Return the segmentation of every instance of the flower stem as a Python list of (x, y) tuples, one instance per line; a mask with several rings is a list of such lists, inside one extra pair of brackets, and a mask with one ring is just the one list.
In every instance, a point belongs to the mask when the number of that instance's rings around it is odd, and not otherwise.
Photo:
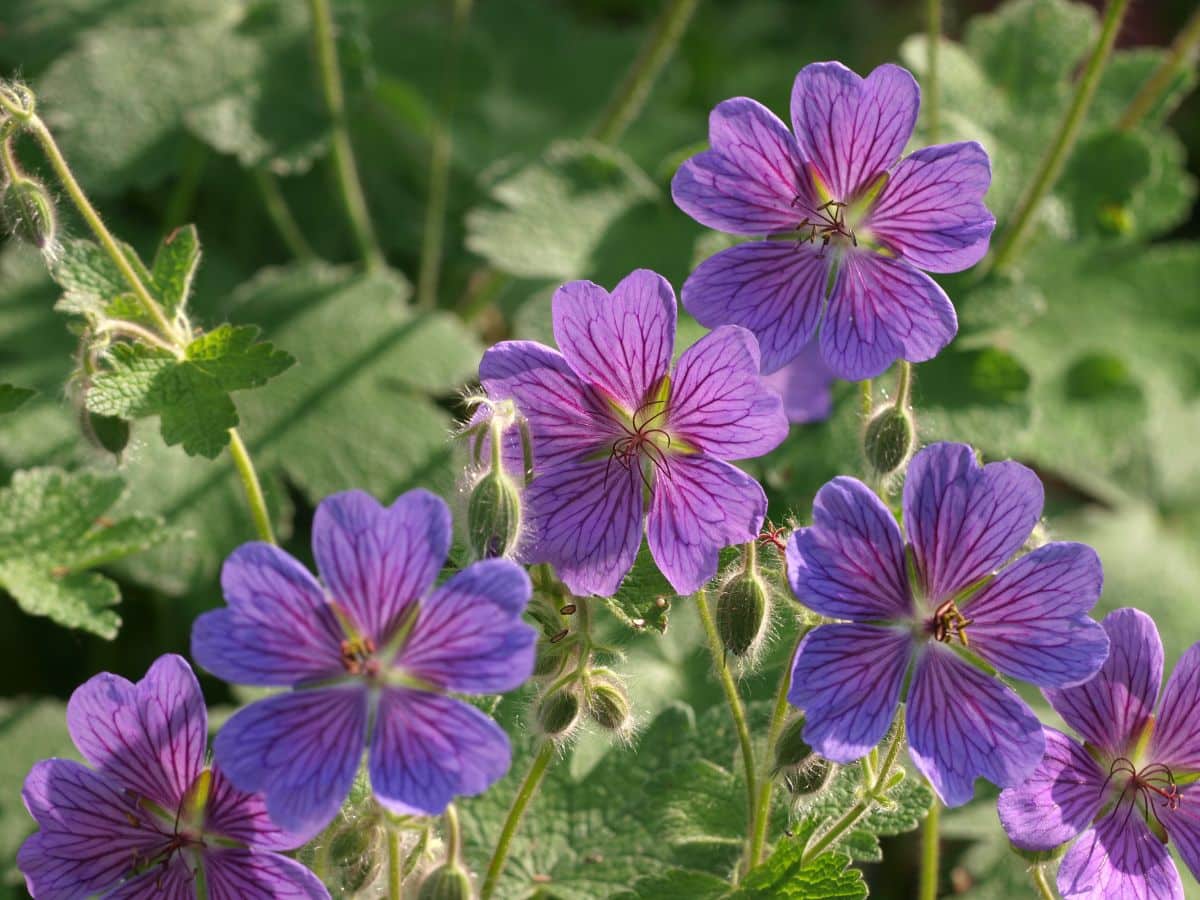
[(865, 422), (870, 416), (873, 410), (873, 389), (871, 379), (866, 379), (859, 382), (860, 394), (860, 412)]
[(811, 626), (802, 626), (789, 655), (785, 660), (783, 672), (779, 680), (766, 739), (766, 748), (756, 802), (754, 808), (750, 843), (746, 867), (747, 871), (761, 862), (766, 842), (766, 836), (770, 820), (771, 800), (775, 783), (769, 772), (770, 757), (782, 731), (789, 706), (787, 696), (791, 681), (792, 663), (799, 645), (810, 630)]
[(451, 29), (442, 84), (440, 110), (431, 145), (429, 186), (416, 295), (418, 305), (429, 310), (437, 305), (437, 294), (442, 260), (451, 155), (453, 142), (451, 124), (456, 96), (457, 69), (463, 35), (471, 10), (473, 0), (454, 0)]
[(390, 826), (387, 831), (388, 835), (387, 841), (388, 851), (388, 900), (401, 900), (403, 892), (403, 886), (402, 857), (399, 832)]
[(922, 832), (922, 860), (919, 896), (920, 900), (936, 900), (939, 877), (939, 865), (940, 837), (939, 833), (940, 815), (940, 803), (935, 797), (924, 821)]
[(302, 232), (286, 201), (277, 179), (270, 172), (263, 168), (255, 168), (252, 172), (252, 177), (263, 201), (267, 214), (288, 251), (297, 261), (307, 262), (315, 260), (317, 255)]
[(614, 93), (591, 134), (594, 139), (608, 145), (615, 144), (641, 111), (658, 76), (675, 51), (698, 5), (699, 0), (668, 0), (637, 57)]
[(939, 139), (940, 123), (939, 53), (942, 30), (942, 11), (941, 0), (927, 0), (926, 8), (927, 26), (927, 58), (926, 89), (923, 96), (927, 117), (927, 134), (930, 143), (936, 144)]
[(446, 835), (445, 846), (446, 862), (452, 865), (457, 864), (458, 860), (460, 843), (460, 826), (457, 811), (454, 805), (450, 803), (445, 810), (444, 817)]
[(695, 594), (696, 605), (707, 638), (714, 665), (728, 704), (738, 738), (745, 772), (747, 797), (747, 826), (752, 828), (757, 802), (757, 784), (755, 759), (744, 707), (737, 686), (725, 661), (725, 652), (710, 609), (707, 592), (702, 589)]
[(331, 117), (331, 156), (349, 222), (368, 272), (384, 269), (386, 262), (372, 224), (350, 139), (345, 104), (344, 89), (338, 62), (329, 0), (309, 0), (313, 37), (321, 83), (327, 108)]
[(896, 409), (902, 410), (908, 407), (910, 400), (912, 373), (913, 365), (906, 360), (900, 360), (894, 403)]
[(265, 499), (257, 473), (250, 455), (237, 429), (229, 429), (229, 452), (240, 477), (245, 495), (249, 505), (256, 530), (261, 540), (272, 544), (276, 543)]
[(1142, 86), (1124, 111), (1116, 126), (1119, 130), (1128, 131), (1135, 127), (1156, 104), (1188, 62), (1200, 41), (1200, 7), (1198, 5), (1173, 42), (1166, 57)]
[(1109, 0), (1105, 13), (1100, 36), (1079, 82), (1067, 112), (1055, 136), (1034, 177), (1019, 200), (1016, 210), (992, 257), (990, 269), (1001, 270), (1010, 264), (1018, 253), (1033, 223), (1036, 210), (1046, 194), (1055, 184), (1077, 139), (1085, 117), (1110, 55), (1129, 0)]
[(519, 789), (502, 827), (501, 833), (486, 873), (484, 882), (480, 892), (480, 900), (489, 900), (496, 888), (510, 849), (512, 840), (526, 808), (536, 792), (555, 754), (555, 747), (552, 741), (544, 739)]
[(1041, 865), (1037, 865), (1032, 868), (1031, 873), (1034, 884), (1042, 900), (1057, 900), (1057, 896), (1054, 890), (1049, 883), (1046, 874), (1045, 868)]

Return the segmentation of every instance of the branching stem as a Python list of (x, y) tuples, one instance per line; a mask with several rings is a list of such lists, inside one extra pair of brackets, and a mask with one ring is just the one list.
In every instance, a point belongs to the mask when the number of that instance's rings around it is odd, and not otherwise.
[(554, 743), (548, 739), (543, 739), (530, 768), (520, 786), (504, 822), (480, 892), (480, 900), (489, 900), (496, 888), (508, 856), (513, 838), (526, 809), (536, 792), (556, 752)]

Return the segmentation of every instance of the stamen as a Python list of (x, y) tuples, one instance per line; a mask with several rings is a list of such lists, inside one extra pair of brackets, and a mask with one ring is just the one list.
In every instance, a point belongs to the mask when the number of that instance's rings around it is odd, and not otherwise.
[(377, 661), (372, 658), (377, 648), (371, 637), (364, 636), (353, 639), (345, 639), (340, 643), (341, 659), (342, 663), (347, 672), (352, 675), (373, 674), (378, 668)]
[(949, 598), (935, 609), (932, 622), (933, 634), (934, 639), (940, 642), (949, 643), (956, 637), (964, 647), (970, 647), (966, 629), (974, 622), (959, 611), (954, 600)]

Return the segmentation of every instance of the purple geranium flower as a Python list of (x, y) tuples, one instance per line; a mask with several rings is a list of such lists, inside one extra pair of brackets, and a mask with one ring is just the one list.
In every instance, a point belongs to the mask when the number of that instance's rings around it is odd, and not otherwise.
[(1020, 784), (1040, 761), (1044, 747), (1040, 724), (1018, 694), (989, 674), (981, 660), (1005, 675), (1052, 688), (1080, 683), (1095, 673), (1106, 657), (1108, 641), (1102, 628), (1086, 615), (1100, 596), (1102, 568), (1093, 549), (1077, 543), (1049, 543), (1005, 565), (1018, 552), (1040, 517), (1044, 491), (1034, 472), (1013, 461), (979, 466), (969, 446), (940, 442), (917, 453), (909, 467), (902, 501), (907, 544), (890, 510), (861, 481), (838, 476), (819, 491), (814, 503), (814, 525), (796, 531), (787, 547), (788, 576), (796, 596), (816, 613), (850, 622), (818, 626), (805, 638), (796, 655), (789, 700), (806, 711), (805, 740), (827, 758), (844, 763), (860, 758), (884, 738), (908, 680), (906, 725), (913, 761), (948, 806), (969, 801), (978, 775), (1004, 787)]
[(228, 607), (200, 615), (193, 628), (192, 649), (197, 662), (217, 676), (238, 684), (293, 687), (238, 711), (213, 742), (216, 759), (238, 787), (263, 792), (273, 820), (293, 830), (314, 831), (331, 821), (350, 789), (366, 746), (371, 787), (382, 805), (396, 814), (434, 815), (442, 812), (455, 795), (480, 793), (508, 771), (511, 753), (507, 736), (487, 715), (447, 693), (487, 694), (512, 690), (531, 676), (536, 632), (520, 618), (532, 592), (527, 575), (515, 563), (499, 559), (477, 562), (432, 589), (451, 544), (451, 519), (445, 502), (424, 490), (412, 490), (386, 508), (359, 490), (333, 495), (320, 503), (313, 524), (313, 549), (324, 587), (293, 557), (271, 545), (252, 542), (237, 549), (223, 565), (222, 584)]
[(917, 119), (920, 90), (909, 72), (895, 65), (882, 65), (864, 79), (835, 61), (807, 65), (796, 77), (790, 104), (795, 137), (769, 109), (746, 97), (720, 103), (710, 115), (710, 150), (687, 160), (674, 177), (672, 189), (677, 206), (704, 225), (735, 234), (789, 238), (743, 243), (717, 254), (700, 265), (683, 286), (683, 305), (706, 327), (730, 322), (750, 328), (760, 340), (763, 370), (770, 373), (792, 360), (819, 330), (822, 354), (837, 377), (855, 380), (879, 375), (899, 357), (916, 362), (931, 359), (957, 332), (956, 312), (944, 291), (922, 270), (941, 273), (961, 271), (975, 264), (986, 253), (995, 221), (982, 201), (990, 182), (989, 156), (977, 142), (930, 146), (899, 160)]
[(558, 288), (553, 301), (554, 331), (561, 353), (535, 342), (503, 342), (486, 351), (480, 366), (480, 379), (492, 399), (513, 399), (531, 427), (536, 475), (523, 498), (531, 529), (523, 554), (528, 562), (550, 562), (573, 594), (613, 594), (632, 565), (640, 545), (646, 508), (648, 544), (658, 566), (678, 592), (690, 594), (715, 574), (719, 548), (756, 539), (765, 514), (766, 498), (758, 482), (728, 462), (768, 453), (784, 439), (788, 428), (779, 397), (766, 389), (759, 378), (759, 347), (750, 331), (732, 326), (718, 328), (685, 351), (669, 373), (676, 323), (676, 299), (669, 283), (653, 271), (635, 270), (610, 293), (588, 281), (576, 281)]
[(1183, 900), (1183, 887), (1166, 845), (1172, 840), (1190, 871), (1200, 878), (1200, 652), (1198, 642), (1185, 653), (1162, 692), (1163, 648), (1152, 618), (1133, 608), (1111, 612), (1102, 622), (1111, 643), (1111, 653), (1097, 676), (1082, 685), (1044, 692), (1049, 702), (1083, 739), (1083, 745), (1053, 728), (1045, 728), (1046, 752), (1027, 782), (1000, 793), (1000, 820), (1015, 845), (1028, 850), (1049, 850), (1080, 836), (1061, 862), (1056, 883), (1066, 900), (1098, 900), (1115, 897), (1154, 900)]
[(218, 768), (204, 768), (208, 716), (196, 677), (181, 656), (161, 656), (137, 685), (110, 673), (96, 675), (73, 692), (67, 711), (69, 731), (79, 752), (94, 768), (66, 758), (40, 761), (25, 779), (24, 804), (41, 828), (22, 845), (17, 858), (30, 893), (39, 900), (71, 900), (88, 895), (115, 898), (197, 898), (197, 881), (202, 878), (210, 900), (270, 900), (274, 898), (329, 898), (318, 878), (298, 863), (272, 851), (297, 847), (307, 835), (284, 832), (271, 821), (262, 798), (236, 789)]
[(804, 347), (796, 358), (782, 368), (763, 377), (764, 384), (771, 390), (781, 396), (785, 413), (790, 422), (800, 424), (819, 422), (829, 417), (832, 407), (832, 384), (835, 379), (821, 355), (818, 342), (814, 340)]

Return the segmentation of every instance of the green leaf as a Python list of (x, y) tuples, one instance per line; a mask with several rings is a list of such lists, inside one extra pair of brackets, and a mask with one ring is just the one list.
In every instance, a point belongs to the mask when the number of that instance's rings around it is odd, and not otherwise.
[(138, 516), (112, 520), (106, 515), (124, 493), (124, 481), (116, 475), (102, 475), (86, 471), (72, 474), (55, 469), (44, 468), (17, 472), (8, 487), (0, 491), (0, 583), (28, 614), (46, 616), (67, 627), (83, 629), (106, 638), (114, 637), (121, 620), (110, 608), (120, 601), (116, 584), (89, 570), (144, 550), (166, 537), (162, 522), (155, 517)]
[[(109, 316), (145, 322), (145, 313), (131, 291), (130, 285), (106, 251), (93, 240), (73, 239), (64, 242), (59, 256), (51, 267), (51, 275), (64, 292), (56, 307), (61, 312), (89, 317), (98, 316)], [(131, 246), (120, 244), (120, 248), (133, 268), (146, 283), (151, 283), (151, 276)]]
[(34, 390), (15, 386), (11, 384), (0, 383), (0, 415), (14, 412), (22, 406), (37, 393)]
[(258, 339), (259, 330), (252, 326), (223, 325), (191, 342), (182, 361), (157, 348), (128, 344), (113, 345), (106, 357), (106, 369), (95, 376), (87, 395), (87, 408), (93, 413), (130, 419), (159, 415), (162, 437), (169, 446), (180, 444), (187, 453), (215, 459), (229, 442), (228, 431), (240, 422), (230, 393), (260, 386), (292, 365), (293, 357)]
[(154, 294), (162, 305), (167, 316), (171, 318), (186, 308), (193, 280), (201, 255), (198, 233), (194, 225), (187, 225), (173, 231), (164, 238), (156, 254), (151, 271)]
[(567, 279), (578, 276), (594, 266), (594, 255), (610, 225), (638, 203), (657, 197), (657, 188), (630, 159), (614, 149), (590, 142), (564, 141), (552, 145), (541, 160), (499, 179), (489, 191), (495, 207), (474, 209), (467, 215), (467, 247), (487, 259), (495, 268), (516, 276)]
[(963, 349), (952, 346), (916, 369), (913, 403), (919, 432), (923, 442), (940, 439), (964, 441), (988, 445), (1024, 432), (1033, 420), (1029, 400), (1030, 375), (1024, 365), (1008, 352), (988, 345), (981, 349)]
[(632, 890), (616, 894), (612, 900), (721, 900), (729, 895), (731, 889), (729, 883), (715, 876), (706, 873), (683, 869), (671, 869), (664, 873), (642, 877), (633, 885)]
[(636, 630), (652, 628), (660, 633), (666, 630), (672, 601), (677, 597), (677, 593), (660, 571), (654, 561), (644, 540), (631, 570), (625, 577), (614, 596), (605, 600), (613, 614), (627, 626)]
[(803, 841), (787, 840), (780, 843), (768, 859), (748, 873), (737, 891), (729, 895), (732, 900), (750, 900), (767, 897), (800, 900), (861, 900), (867, 896), (868, 890), (861, 872), (848, 866), (849, 857), (841, 853), (827, 851), (806, 864), (802, 863)]

